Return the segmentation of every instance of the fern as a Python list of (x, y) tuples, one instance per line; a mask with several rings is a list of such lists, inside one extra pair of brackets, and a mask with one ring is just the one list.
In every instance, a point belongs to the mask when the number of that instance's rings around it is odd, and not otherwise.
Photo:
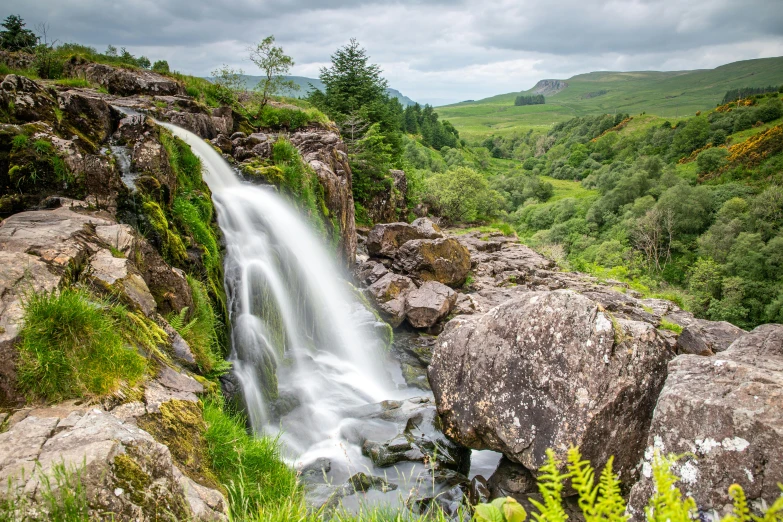
[(690, 497), (683, 499), (682, 492), (675, 486), (678, 478), (671, 470), (672, 466), (680, 457), (672, 455), (665, 457), (656, 451), (653, 461), (652, 469), (655, 492), (649, 501), (645, 511), (648, 522), (689, 522), (696, 517), (696, 505), (694, 499)]
[(734, 484), (729, 487), (728, 492), (733, 504), (732, 508), (732, 512), (722, 518), (720, 522), (779, 522), (783, 521), (783, 484), (779, 484), (781, 491), (781, 495), (764, 513), (761, 517), (755, 515), (751, 513), (744, 490), (739, 484)]
[(586, 522), (625, 522), (629, 517), (625, 515), (626, 506), (620, 490), (620, 482), (613, 472), (613, 456), (609, 459), (601, 474), (598, 484), (596, 486), (594, 470), (589, 461), (583, 460), (578, 448), (570, 447), (568, 454), (568, 469), (572, 487), (578, 493), (578, 504), (584, 515)]
[(542, 497), (543, 503), (531, 498), (530, 502), (538, 509), (539, 513), (533, 513), (533, 516), (537, 522), (565, 522), (568, 517), (563, 508), (562, 503), (562, 495), (563, 483), (568, 476), (560, 473), (559, 468), (560, 464), (555, 457), (553, 449), (546, 449), (547, 463), (540, 468), (541, 473), (538, 478), (538, 488)]
[(762, 517), (752, 517), (757, 522), (783, 522), (783, 484), (778, 483), (778, 486), (781, 490), (781, 494), (772, 505), (765, 512)]

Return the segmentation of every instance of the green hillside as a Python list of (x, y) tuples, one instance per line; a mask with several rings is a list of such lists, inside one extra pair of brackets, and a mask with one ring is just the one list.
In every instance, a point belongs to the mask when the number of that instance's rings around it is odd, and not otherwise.
[[(682, 117), (715, 107), (729, 89), (744, 87), (758, 87), (783, 84), (783, 57), (777, 57), (736, 62), (708, 70), (664, 72), (649, 71), (633, 72), (594, 72), (578, 75), (566, 80), (567, 87), (558, 93), (546, 96), (546, 105), (514, 106), (514, 100), (521, 92), (503, 94), (477, 101), (466, 102), (438, 108), (439, 116), (448, 120), (469, 140), (490, 134), (501, 135), (532, 128), (542, 130), (577, 116), (620, 113), (638, 114), (645, 112), (668, 118)], [(521, 93), (535, 94), (535, 88)]]

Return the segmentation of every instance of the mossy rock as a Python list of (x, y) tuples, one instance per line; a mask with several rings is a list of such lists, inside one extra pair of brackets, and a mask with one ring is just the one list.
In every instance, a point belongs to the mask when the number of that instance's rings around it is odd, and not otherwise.
[(283, 170), (277, 166), (267, 166), (255, 161), (250, 163), (242, 164), (241, 168), (243, 176), (246, 180), (252, 183), (267, 184), (272, 184), (279, 187), (285, 180), (285, 176)]
[(138, 419), (139, 427), (150, 433), (156, 440), (168, 447), (173, 458), (182, 472), (190, 478), (200, 484), (210, 488), (220, 488), (219, 484), (211, 469), (204, 433), (207, 428), (200, 407), (193, 402), (174, 399), (160, 405), (160, 413), (148, 414)]

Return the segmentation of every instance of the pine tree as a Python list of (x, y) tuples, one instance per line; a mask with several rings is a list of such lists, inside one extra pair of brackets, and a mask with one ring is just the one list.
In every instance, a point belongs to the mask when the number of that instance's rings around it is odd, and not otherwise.
[(39, 38), (30, 30), (25, 28), (25, 22), (19, 15), (9, 15), (1, 25), (6, 29), (0, 32), (0, 49), (11, 51), (31, 50), (37, 45)]

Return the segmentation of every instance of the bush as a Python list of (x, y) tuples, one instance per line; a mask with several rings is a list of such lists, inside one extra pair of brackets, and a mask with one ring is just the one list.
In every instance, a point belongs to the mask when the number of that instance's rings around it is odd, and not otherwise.
[(434, 175), (425, 181), (425, 192), (424, 199), (429, 202), (437, 213), (452, 223), (467, 223), (474, 222), (480, 217), (490, 217), (498, 211), (504, 204), (502, 196), (490, 188), (488, 183), (484, 176), (467, 167), (459, 167), (444, 173)]
[(718, 171), (727, 164), (728, 150), (720, 147), (713, 147), (700, 152), (697, 158), (697, 165), (700, 173), (708, 173)]
[(102, 396), (116, 391), (123, 383), (133, 385), (143, 378), (146, 368), (146, 361), (129, 341), (136, 336), (136, 332), (130, 332), (123, 320), (128, 313), (124, 308), (91, 297), (83, 291), (67, 288), (57, 292), (32, 294), (25, 300), (23, 324), (18, 345), (19, 357), (17, 368), (19, 388), (31, 398), (55, 401), (87, 395)]

